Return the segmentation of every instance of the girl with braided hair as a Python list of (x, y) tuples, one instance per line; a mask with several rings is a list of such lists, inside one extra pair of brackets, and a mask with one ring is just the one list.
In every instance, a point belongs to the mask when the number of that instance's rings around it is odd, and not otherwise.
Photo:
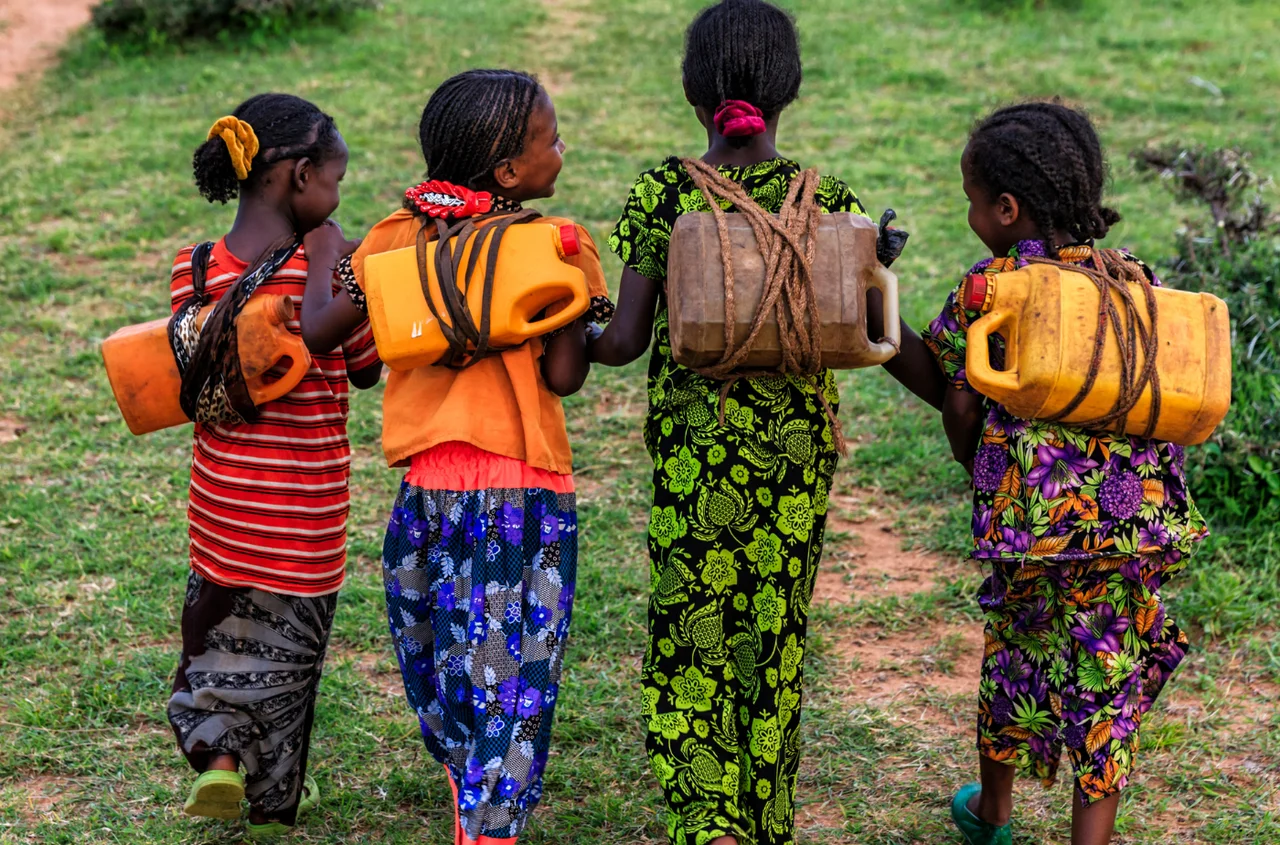
[[(346, 431), (349, 383), (367, 389), (379, 381), (381, 369), (368, 323), (360, 321), (313, 353), (310, 370), (289, 394), (260, 406), (237, 407), (235, 418), (196, 414), (189, 506), (190, 572), (181, 622), (182, 654), (167, 712), (181, 750), (199, 774), (184, 807), (189, 815), (239, 819), (242, 798), (249, 801), (248, 837), (265, 837), (285, 832), (320, 799), (315, 782), (307, 772), (308, 749), (319, 682), (337, 598), (344, 579), (350, 454)], [(315, 231), (339, 205), (339, 187), (348, 163), (348, 150), (331, 117), (306, 100), (283, 93), (255, 95), (215, 123), (194, 157), (195, 181), (210, 202), (239, 199), (235, 222), (222, 240), (182, 249), (173, 263), (171, 293), (174, 312), (203, 304), (278, 294), (301, 302)], [(287, 329), (298, 335), (299, 323), (290, 320)], [(188, 372), (204, 364), (192, 360)]]
[[(409, 467), (391, 515), (382, 553), (388, 618), (409, 704), (418, 717), (426, 747), (446, 771), (455, 798), (455, 842), (464, 845), (515, 843), (540, 799), (574, 596), (577, 565), (577, 522), (571, 456), (561, 398), (579, 390), (589, 370), (585, 354), (587, 319), (607, 319), (611, 310), (596, 248), (584, 228), (575, 227), (581, 251), (567, 260), (585, 273), (594, 309), (561, 331), (485, 357), (464, 368), (436, 365), (390, 374), (384, 398), (383, 446), (389, 465)], [(404, 206), (376, 225), (362, 242), (345, 241), (336, 226), (327, 227), (328, 237), (316, 263), (337, 268), (346, 289), (334, 297), (321, 269), (309, 278), (302, 323), (311, 340), (325, 346), (362, 316), (366, 257), (438, 237), (437, 220), (475, 220), (482, 228), (521, 216), (523, 203), (552, 196), (564, 153), (552, 100), (534, 77), (511, 70), (471, 70), (445, 81), (431, 96), (421, 116), (420, 139), (429, 181), (407, 190)], [(571, 226), (570, 221), (544, 217), (540, 222)]]
[[(973, 390), (965, 375), (966, 329), (981, 314), (962, 307), (958, 287), (924, 335), (952, 385), (944, 402), (944, 424), (955, 457), (971, 474), (974, 490), (972, 556), (990, 568), (978, 598), (986, 616), (986, 645), (979, 693), (978, 740), (982, 783), (965, 786), (954, 799), (951, 816), (970, 845), (1011, 843), (1012, 784), (1017, 769), (1051, 783), (1064, 746), (1075, 773), (1072, 845), (1101, 845), (1110, 841), (1120, 794), (1133, 770), (1141, 721), (1184, 656), (1188, 639), (1165, 611), (1159, 590), (1185, 564), (1193, 546), (1207, 534), (1206, 524), (1191, 500), (1183, 470), (1183, 448), (1173, 444), (1053, 422), (1020, 420)], [(1107, 168), (1096, 132), (1085, 115), (1053, 100), (1001, 108), (975, 126), (960, 162), (971, 228), (992, 254), (972, 267), (970, 274), (1011, 270), (1045, 258), (1093, 269), (1095, 244), (1120, 217), (1101, 203)], [(1127, 253), (1109, 252), (1103, 258), (1127, 274), (1159, 284), (1149, 268)], [(1003, 341), (993, 335), (992, 361), (1003, 360)]]
[[(593, 361), (619, 367), (640, 357), (652, 341), (645, 440), (654, 463), (653, 500), (648, 533), (650, 558), (649, 643), (643, 666), (641, 711), (652, 769), (667, 799), (669, 837), (673, 845), (790, 845), (794, 839), (803, 659), (809, 607), (821, 556), (828, 496), (838, 457), (833, 421), (839, 397), (833, 372), (717, 380), (680, 365), (672, 358), (666, 291), (670, 237), (681, 214), (712, 210), (692, 174), (734, 182), (765, 212), (778, 213), (798, 179), (817, 186), (814, 199), (823, 212), (866, 213), (849, 186), (832, 176), (818, 177), (779, 153), (776, 143), (780, 115), (798, 96), (802, 73), (797, 30), (788, 14), (763, 0), (726, 0), (701, 10), (687, 31), (683, 70), (684, 94), (706, 132), (708, 147), (699, 164), (672, 157), (638, 177), (608, 244), (624, 262), (617, 315), (588, 350)], [(942, 376), (917, 335), (903, 326), (903, 352), (889, 369), (930, 402), (941, 404)], [(877, 298), (868, 311), (881, 314)]]

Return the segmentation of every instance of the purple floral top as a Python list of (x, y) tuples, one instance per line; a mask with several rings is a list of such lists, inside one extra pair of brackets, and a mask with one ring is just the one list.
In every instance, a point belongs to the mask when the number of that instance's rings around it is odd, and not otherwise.
[[(1055, 561), (1160, 554), (1171, 564), (1190, 552), (1192, 546), (1207, 535), (1207, 525), (1190, 497), (1183, 469), (1184, 449), (1167, 442), (1093, 431), (1059, 423), (1025, 420), (1012, 416), (1002, 405), (988, 400), (989, 409), (981, 443), (974, 462), (973, 557), (979, 559), (1042, 559)], [(982, 314), (959, 307), (959, 286), (949, 296), (942, 311), (923, 334), (954, 388), (977, 393), (967, 381), (965, 370), (967, 327)], [(1021, 268), (1027, 264), (1022, 256), (1047, 254), (1043, 242), (1024, 240), (1009, 253)], [(993, 363), (1003, 359), (1003, 340), (993, 337)], [(973, 266), (969, 273), (981, 273), (994, 259), (988, 258)], [(1155, 285), (1160, 283), (1146, 265), (1140, 265)]]

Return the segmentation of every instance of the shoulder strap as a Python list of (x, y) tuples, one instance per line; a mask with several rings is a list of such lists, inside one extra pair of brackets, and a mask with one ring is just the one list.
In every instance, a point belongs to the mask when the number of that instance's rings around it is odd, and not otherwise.
[(206, 241), (198, 244), (192, 249), (191, 260), (193, 295), (203, 302), (209, 263), (213, 246), (213, 242)]

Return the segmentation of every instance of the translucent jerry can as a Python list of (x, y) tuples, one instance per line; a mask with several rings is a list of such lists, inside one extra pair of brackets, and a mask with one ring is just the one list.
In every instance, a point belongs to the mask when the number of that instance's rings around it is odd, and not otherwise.
[[(102, 354), (114, 396), (126, 422), (133, 434), (142, 434), (190, 422), (180, 406), (181, 379), (168, 336), (168, 318), (118, 329), (103, 342)], [(257, 295), (247, 301), (236, 321), (238, 349), (242, 372), (254, 404), (260, 406), (286, 395), (303, 379), (311, 365), (311, 358), (301, 337), (291, 332), (286, 324), (295, 317), (295, 309), (292, 297), (277, 295)], [(215, 305), (202, 308), (197, 317), (197, 325), (201, 327)], [(288, 369), (277, 378), (279, 364), (287, 358)]]
[[(813, 278), (821, 322), (821, 365), (830, 368), (858, 368), (882, 364), (896, 355), (900, 334), (896, 275), (881, 265), (876, 255), (877, 227), (868, 218), (849, 213), (823, 214), (818, 228)], [(706, 367), (721, 362), (725, 349), (725, 289), (721, 242), (714, 214), (709, 213), (682, 214), (673, 228), (668, 257), (667, 298), (672, 355), (677, 362), (688, 367)], [(745, 341), (764, 293), (766, 274), (765, 261), (749, 221), (743, 214), (725, 214), (734, 272), (734, 338), (739, 344)], [(741, 367), (748, 370), (775, 369), (782, 364), (783, 356), (776, 315), (770, 312)], [(867, 337), (867, 290), (878, 289), (882, 294), (885, 340)]]
[[(1100, 294), (1093, 281), (1083, 274), (1048, 265), (1034, 264), (1022, 269), (988, 276), (970, 275), (961, 292), (963, 308), (987, 312), (967, 329), (966, 377), (976, 390), (1005, 406), (1014, 415), (1028, 419), (1048, 419), (1065, 408), (1084, 386), (1093, 356), (1099, 316)], [(1156, 362), (1161, 400), (1153, 438), (1192, 446), (1204, 442), (1228, 413), (1231, 391), (1231, 341), (1227, 305), (1214, 295), (1154, 287), (1159, 348)], [(1109, 327), (1097, 379), (1083, 402), (1061, 421), (1078, 423), (1104, 416), (1113, 409), (1121, 386), (1121, 353), (1113, 331)], [(1124, 433), (1144, 435), (1152, 410), (1152, 390), (1149, 385), (1125, 419)], [(990, 359), (989, 338), (998, 332), (1006, 340), (1005, 369), (995, 370)], [(1143, 322), (1149, 326), (1151, 317), (1140, 284), (1129, 283)], [(1141, 369), (1146, 359), (1138, 343), (1137, 369)], [(1121, 314), (1125, 314), (1119, 294), (1111, 293)]]
[[(536, 220), (508, 227), (499, 245), (491, 294), (489, 335), (491, 348), (510, 348), (563, 327), (585, 313), (590, 303), (584, 272), (564, 260), (580, 252), (576, 226), (569, 224), (561, 226)], [(367, 256), (364, 265), (364, 280), (370, 321), (380, 358), (391, 369), (401, 371), (434, 364), (442, 359), (450, 347), (424, 292), (416, 246)], [(459, 272), (458, 287), (464, 291), (467, 308), (478, 326), (481, 321), (486, 260), (476, 261), (468, 283), (464, 283), (465, 270)], [(427, 243), (426, 266), (429, 289), (438, 313), (449, 319), (439, 286), (434, 263), (437, 241)], [(493, 228), (487, 225), (464, 248), (461, 268), (468, 267), (472, 252), (478, 245), (487, 255)], [(566, 301), (571, 304), (549, 316), (539, 317), (550, 305)]]

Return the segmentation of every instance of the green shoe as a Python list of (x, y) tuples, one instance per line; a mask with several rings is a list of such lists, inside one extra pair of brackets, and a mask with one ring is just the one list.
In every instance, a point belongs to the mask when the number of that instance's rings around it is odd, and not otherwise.
[(981, 820), (969, 809), (968, 805), (973, 796), (981, 792), (981, 786), (977, 783), (970, 783), (961, 788), (953, 800), (951, 808), (951, 818), (964, 837), (966, 845), (1012, 845), (1012, 823), (997, 827)]
[[(278, 821), (274, 821), (258, 824), (246, 821), (245, 825), (246, 839), (257, 841), (269, 840), (285, 835), (292, 831), (293, 827)], [(318, 806), (320, 799), (320, 792), (315, 780), (308, 774), (304, 779), (301, 798), (299, 800), (297, 812), (298, 817), (313, 810)]]
[(241, 803), (245, 795), (244, 780), (239, 772), (219, 770), (208, 770), (197, 778), (184, 805), (184, 811), (187, 815), (208, 817), (222, 819), (238, 819), (241, 815)]

